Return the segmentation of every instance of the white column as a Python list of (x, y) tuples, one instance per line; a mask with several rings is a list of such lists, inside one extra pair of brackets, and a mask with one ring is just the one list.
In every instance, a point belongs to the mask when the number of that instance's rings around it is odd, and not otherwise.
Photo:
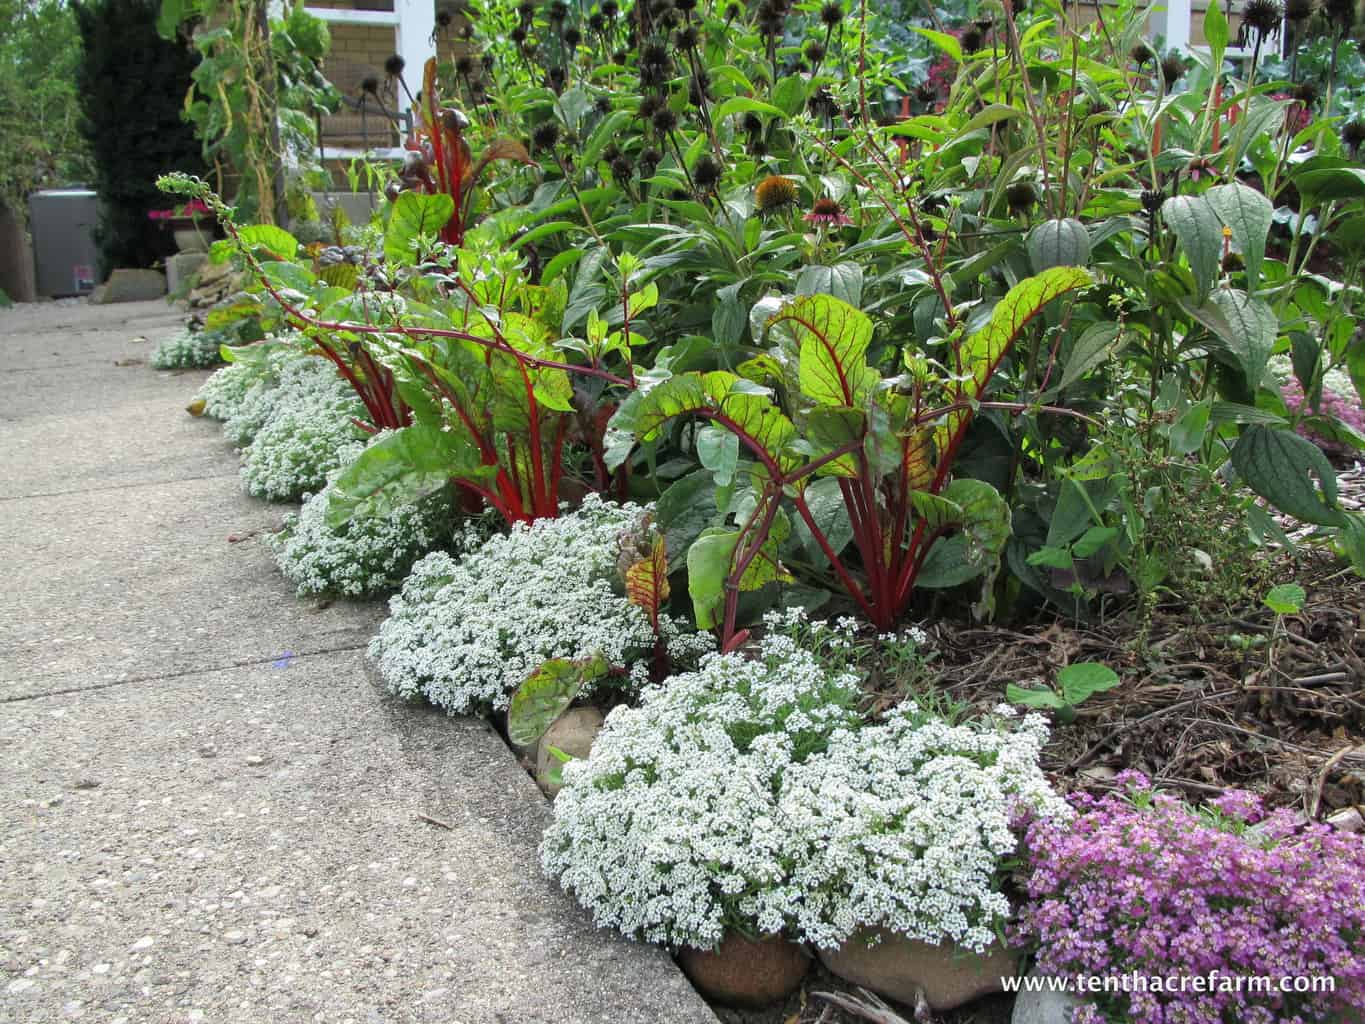
[[(396, 30), (396, 52), (402, 56), (406, 63), (405, 78), (414, 95), (420, 90), (426, 61), (437, 54), (434, 40), (435, 24), (435, 0), (394, 0), (395, 12), (398, 19)], [(408, 99), (400, 88), (399, 105), (401, 110), (406, 111), (409, 107)]]
[[(1163, 37), (1168, 49), (1186, 52), (1190, 49), (1192, 12), (1191, 0), (1165, 0), (1164, 6), (1154, 6), (1151, 21), (1152, 35)], [(1222, 2), (1222, 0), (1206, 0), (1210, 3)]]

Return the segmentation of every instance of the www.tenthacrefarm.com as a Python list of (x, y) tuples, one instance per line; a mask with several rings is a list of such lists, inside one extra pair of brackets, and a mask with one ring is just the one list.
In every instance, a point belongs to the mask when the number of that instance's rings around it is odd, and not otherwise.
[(1330, 977), (1232, 975), (1215, 972), (1203, 975), (1153, 976), (1132, 974), (1105, 976), (1090, 975), (1009, 977), (1000, 979), (1004, 990), (1009, 993), (1036, 992), (1054, 992), (1082, 995), (1160, 993), (1232, 993), (1333, 994), (1336, 988), (1335, 979)]

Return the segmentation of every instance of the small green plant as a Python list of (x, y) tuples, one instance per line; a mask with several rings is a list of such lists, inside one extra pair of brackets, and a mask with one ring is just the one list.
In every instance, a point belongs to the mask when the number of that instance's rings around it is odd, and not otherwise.
[(1078, 707), (1095, 694), (1109, 690), (1119, 685), (1120, 679), (1112, 669), (1100, 663), (1085, 662), (1068, 665), (1057, 673), (1056, 689), (1036, 689), (1020, 687), (1012, 682), (1006, 686), (1007, 701), (1031, 708), (1056, 711), (1059, 721), (1068, 724), (1075, 720)]

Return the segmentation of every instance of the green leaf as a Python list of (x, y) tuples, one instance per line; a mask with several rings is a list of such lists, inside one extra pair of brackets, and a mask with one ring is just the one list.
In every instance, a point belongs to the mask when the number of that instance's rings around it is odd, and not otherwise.
[(778, 314), (769, 320), (769, 329), (782, 324), (791, 331), (799, 351), (799, 385), (804, 395), (817, 403), (829, 406), (860, 406), (880, 381), (880, 375), (866, 363), (866, 355), (872, 336), (872, 322), (865, 314), (840, 299), (827, 295), (804, 295), (787, 302)]
[[(1343, 513), (1336, 507), (1337, 491), (1335, 473), (1322, 451), (1313, 443), (1289, 430), (1253, 425), (1246, 428), (1231, 453), (1231, 462), (1248, 486), (1280, 510), (1305, 522), (1321, 525), (1338, 526), (1344, 522)], [(1315, 476), (1321, 486), (1321, 495), (1314, 481)]]
[(1287, 615), (1298, 614), (1301, 610), (1306, 599), (1306, 593), (1303, 587), (1296, 584), (1282, 584), (1274, 587), (1263, 597), (1263, 604), (1277, 615)]
[(537, 741), (569, 706), (585, 684), (606, 674), (609, 667), (603, 657), (578, 660), (558, 658), (544, 662), (521, 683), (513, 694), (507, 714), (508, 738), (517, 746), (529, 746)]
[(961, 63), (963, 56), (961, 44), (958, 38), (950, 34), (912, 25), (912, 30), (928, 39), (937, 46), (955, 62)]
[(1200, 449), (1206, 436), (1212, 407), (1212, 399), (1205, 399), (1187, 409), (1170, 428), (1168, 438), (1172, 454), (1181, 455), (1192, 454)]
[(669, 571), (675, 571), (685, 563), (686, 553), (696, 538), (716, 519), (718, 512), (715, 506), (716, 485), (711, 473), (706, 471), (695, 471), (677, 480), (663, 492), (656, 505), (656, 520), (663, 531), (670, 560)]
[(330, 524), (340, 526), (354, 517), (383, 516), (438, 490), (453, 479), (482, 480), (493, 474), (495, 467), (481, 465), (477, 451), (463, 436), (424, 424), (415, 424), (386, 435), (372, 444), (344, 470), (332, 485), (327, 517)]
[(1197, 299), (1201, 302), (1208, 296), (1220, 269), (1223, 243), (1221, 219), (1211, 203), (1202, 196), (1177, 196), (1166, 200), (1161, 209), (1162, 216), (1175, 232), (1188, 261), (1196, 283)]
[(654, 386), (639, 402), (634, 415), (634, 431), (641, 442), (654, 440), (665, 423), (677, 416), (700, 415), (710, 418), (723, 417), (728, 426), (785, 468), (794, 461), (783, 452), (795, 437), (795, 427), (773, 402), (769, 392), (733, 374), (723, 371), (681, 374)]
[(831, 266), (810, 265), (803, 268), (796, 281), (795, 295), (830, 295), (855, 307), (861, 304), (863, 285), (863, 270), (856, 263), (846, 262)]
[(1006, 683), (1006, 700), (1010, 703), (1041, 710), (1059, 710), (1066, 705), (1066, 701), (1057, 693), (1049, 689), (1024, 688), (1012, 683)]
[(419, 238), (435, 238), (454, 214), (454, 199), (445, 193), (427, 194), (406, 191), (401, 193), (393, 206), (384, 239), (384, 251), (387, 261), (400, 265), (413, 265), (416, 261), (415, 244)]
[(1238, 182), (1213, 187), (1203, 197), (1210, 203), (1222, 221), (1232, 231), (1232, 241), (1244, 254), (1248, 289), (1254, 292), (1258, 283), (1273, 215), (1273, 204), (1262, 192)]
[(1030, 261), (1035, 274), (1057, 266), (1085, 267), (1090, 261), (1091, 245), (1088, 233), (1082, 222), (1074, 218), (1048, 220), (1035, 226), (1029, 234), (1027, 244)]
[[(814, 481), (805, 488), (802, 496), (817, 527), (824, 535), (835, 555), (839, 555), (853, 539), (853, 530), (838, 480), (832, 477), (824, 477)], [(809, 557), (818, 564), (825, 564), (825, 555), (813, 533), (802, 518), (798, 517), (795, 524), (796, 533)]]
[(1059, 388), (1064, 389), (1079, 380), (1092, 369), (1118, 354), (1127, 345), (1130, 335), (1124, 333), (1122, 325), (1114, 322), (1094, 323), (1084, 330), (1071, 349), (1066, 361)]
[(745, 96), (735, 96), (724, 101), (715, 108), (712, 113), (712, 122), (718, 122), (727, 117), (747, 113), (754, 113), (777, 117), (786, 117), (786, 112), (782, 108)]
[(1222, 56), (1230, 42), (1230, 27), (1219, 3), (1210, 3), (1206, 8), (1203, 20), (1203, 34), (1212, 52), (1212, 67), (1221, 70)]
[(1078, 706), (1094, 694), (1112, 689), (1119, 685), (1120, 679), (1114, 671), (1103, 664), (1091, 662), (1083, 662), (1066, 666), (1058, 672), (1057, 680), (1063, 699), (1072, 706)]
[(718, 625), (725, 600), (724, 583), (731, 570), (734, 551), (740, 535), (737, 530), (712, 529), (703, 532), (687, 551), (688, 586), (693, 605), (695, 622), (699, 630), (713, 629)]
[(282, 228), (272, 225), (250, 225), (239, 229), (238, 236), (243, 247), (249, 250), (264, 250), (279, 260), (293, 260), (297, 255), (299, 244), (292, 234)]
[(1009, 508), (1003, 497), (987, 482), (970, 479), (957, 479), (941, 492), (943, 497), (961, 508), (960, 531), (940, 541), (931, 548), (915, 581), (916, 587), (943, 588), (955, 586), (984, 574), (998, 564), (1000, 554), (1011, 533), (1011, 517)]
[(1118, 535), (1118, 529), (1111, 527), (1093, 526), (1086, 530), (1071, 546), (1071, 554), (1076, 558), (1088, 558), (1098, 552)]
[(1274, 348), (1279, 330), (1279, 322), (1273, 309), (1262, 299), (1249, 296), (1240, 290), (1220, 289), (1210, 296), (1210, 301), (1222, 316), (1209, 319), (1209, 323), (1218, 328), (1215, 332), (1232, 353), (1246, 377), (1248, 385), (1254, 390), (1259, 387), (1270, 355)]
[(713, 473), (716, 485), (724, 488), (732, 482), (738, 465), (739, 443), (737, 435), (723, 427), (715, 425), (709, 425), (697, 432), (696, 443), (698, 459), (703, 467)]

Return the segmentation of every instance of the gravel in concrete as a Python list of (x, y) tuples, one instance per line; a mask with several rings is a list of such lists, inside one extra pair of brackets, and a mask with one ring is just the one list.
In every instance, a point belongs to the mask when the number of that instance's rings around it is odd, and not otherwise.
[(143, 365), (154, 344), (179, 324), (162, 302), (99, 307), (63, 301), (0, 312), (0, 370), (10, 402), (0, 414), (0, 561), (9, 576), (0, 596), (0, 986), (0, 1021), (241, 1024), (446, 1022), (699, 1024), (716, 1020), (665, 955), (599, 930), (538, 872), (534, 848), (549, 811), (531, 781), (486, 724), (395, 704), (369, 684), (361, 649), (381, 612), (375, 606), (295, 601), (259, 539), (283, 511), (245, 498), (217, 427), (181, 411), (201, 374), (158, 374)]

